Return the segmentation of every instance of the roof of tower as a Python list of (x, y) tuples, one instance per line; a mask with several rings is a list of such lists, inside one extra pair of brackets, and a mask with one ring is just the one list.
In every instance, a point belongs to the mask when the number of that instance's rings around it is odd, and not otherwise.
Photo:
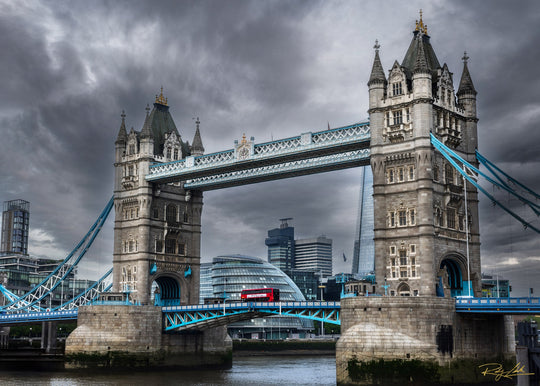
[(204, 152), (204, 148), (203, 146), (199, 128), (200, 122), (198, 117), (197, 116), (196, 126), (196, 130), (191, 148), (192, 150), (197, 151)]
[(474, 87), (470, 74), (468, 69), (467, 62), (469, 58), (466, 52), (465, 52), (463, 57), (464, 65), (462, 75), (457, 93), (458, 96), (467, 93), (471, 93), (475, 95), (477, 94), (477, 92)]
[(380, 45), (379, 46), (377, 39), (374, 46), (375, 52), (375, 56), (370, 77), (368, 82), (368, 86), (374, 83), (380, 82), (385, 83), (386, 83), (386, 79), (379, 55), (379, 51)]
[(123, 110), (121, 116), (122, 118), (121, 127), (120, 127), (117, 138), (116, 143), (125, 143), (127, 140), (127, 133), (125, 125), (125, 119), (126, 115), (124, 111)]
[(430, 42), (430, 38), (427, 32), (427, 25), (423, 23), (422, 16), (422, 12), (420, 9), (420, 20), (416, 22), (416, 27), (413, 33), (413, 38), (403, 60), (401, 65), (405, 67), (407, 75), (410, 76), (415, 67), (418, 59), (419, 51), (423, 50), (427, 67), (433, 74), (441, 67), (436, 55)]
[[(161, 93), (157, 95), (152, 110), (146, 119), (140, 135), (151, 135), (154, 140), (154, 154), (163, 154), (163, 150), (165, 139), (165, 134), (174, 132), (179, 138), (180, 136), (173, 119), (169, 111), (169, 107), (167, 103), (167, 98), (164, 98), (163, 93), (163, 88), (161, 88)], [(183, 148), (185, 148), (183, 143)]]

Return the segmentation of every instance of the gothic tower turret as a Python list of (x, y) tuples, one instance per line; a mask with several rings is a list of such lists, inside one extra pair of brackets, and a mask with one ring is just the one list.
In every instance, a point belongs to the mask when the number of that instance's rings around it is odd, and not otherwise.
[[(475, 106), (470, 98), (476, 95), (465, 64), (462, 92), (458, 92), (459, 99), (456, 104), (452, 76), (446, 64), (441, 67), (431, 44), (426, 25), (421, 18), (416, 24), (412, 40), (401, 64), (395, 61), (386, 80), (381, 68), (376, 44), (376, 55), (369, 83), (371, 143), (371, 162), (374, 179), (374, 199), (375, 221), (374, 229), (376, 278), (379, 283), (389, 285), (388, 294), (404, 296), (466, 294), (468, 276), (473, 281), (476, 294), (480, 291), (480, 267), (477, 202), (476, 190), (468, 186), (468, 203), (464, 202), (463, 182), (459, 175), (431, 145), (430, 133), (434, 134), (466, 159), (473, 160), (476, 141), (476, 126)], [(465, 204), (469, 215), (469, 233), (465, 228)], [(468, 273), (467, 254), (472, 262)], [(468, 252), (466, 240), (467, 233), (470, 239)]]
[(196, 125), (196, 130), (192, 144), (190, 148), (191, 150), (191, 155), (194, 156), (199, 156), (204, 154), (204, 148), (203, 146), (199, 128), (200, 124), (199, 118), (197, 116)]
[[(202, 193), (198, 191), (185, 191), (181, 183), (156, 184), (146, 181), (145, 177), (154, 163), (173, 162), (190, 155), (190, 146), (183, 142), (170, 113), (167, 99), (163, 95), (163, 87), (161, 93), (157, 95), (152, 110), (147, 105), (145, 121), (140, 132), (131, 129), (128, 135), (125, 129), (125, 114), (122, 114), (122, 124), (116, 141), (115, 217), (113, 265), (113, 292), (129, 293), (129, 298), (144, 304), (197, 304), (199, 296), (200, 233), (202, 203)], [(154, 293), (153, 288), (159, 289)]]

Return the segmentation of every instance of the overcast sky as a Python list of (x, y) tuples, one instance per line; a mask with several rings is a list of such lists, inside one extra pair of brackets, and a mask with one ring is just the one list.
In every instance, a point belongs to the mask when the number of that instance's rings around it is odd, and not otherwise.
[[(31, 226), (30, 255), (62, 259), (83, 236), (112, 195), (114, 144), (124, 109), (127, 127), (142, 128), (146, 104), (152, 102), (162, 86), (182, 139), (192, 141), (195, 129), (194, 118), (199, 116), (205, 153), (228, 149), (244, 134), (260, 142), (367, 120), (368, 96), (367, 84), (373, 60), (375, 38), (381, 43), (380, 55), (385, 70), (404, 58), (420, 8), (440, 64), (447, 62), (457, 88), (461, 76), (463, 51), (468, 52), (470, 73), (478, 93), (479, 152), (532, 189), (540, 192), (540, 76), (537, 68), (540, 61), (540, 3), (532, 1), (407, 1), (50, 1), (42, 2), (0, 0), (0, 80), (0, 201), (22, 198), (31, 202)], [(202, 243), (203, 262), (224, 253), (240, 253), (266, 258), (266, 230), (279, 226), (279, 218), (292, 216), (297, 238), (325, 235), (333, 239), (334, 272), (350, 271), (360, 182), (358, 168), (341, 171), (208, 192), (204, 196)], [(481, 197), (482, 270), (511, 278), (515, 296), (525, 294), (525, 288), (536, 286), (535, 294), (540, 293), (540, 237)], [(109, 222), (87, 265), (94, 276), (110, 267), (112, 259), (112, 221)], [(539, 219), (518, 205), (520, 213), (540, 227)]]

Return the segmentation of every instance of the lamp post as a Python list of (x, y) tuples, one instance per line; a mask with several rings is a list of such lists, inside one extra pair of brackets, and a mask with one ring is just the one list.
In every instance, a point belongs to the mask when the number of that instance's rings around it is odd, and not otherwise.
[[(323, 302), (324, 301), (323, 296), (323, 289), (327, 286), (321, 285), (319, 285), (319, 287), (321, 290), (321, 302)], [(322, 336), (324, 336), (324, 323), (321, 319), (321, 323), (320, 334)]]

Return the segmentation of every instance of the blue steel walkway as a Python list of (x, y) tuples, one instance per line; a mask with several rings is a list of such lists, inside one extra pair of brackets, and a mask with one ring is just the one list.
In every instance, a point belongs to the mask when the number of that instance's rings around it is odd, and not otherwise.
[(164, 328), (166, 331), (170, 330), (205, 329), (228, 324), (239, 321), (263, 316), (267, 314), (299, 317), (339, 325), (340, 323), (340, 302), (326, 302), (244, 302), (202, 305), (180, 306), (163, 307), (162, 310), (164, 314)]

